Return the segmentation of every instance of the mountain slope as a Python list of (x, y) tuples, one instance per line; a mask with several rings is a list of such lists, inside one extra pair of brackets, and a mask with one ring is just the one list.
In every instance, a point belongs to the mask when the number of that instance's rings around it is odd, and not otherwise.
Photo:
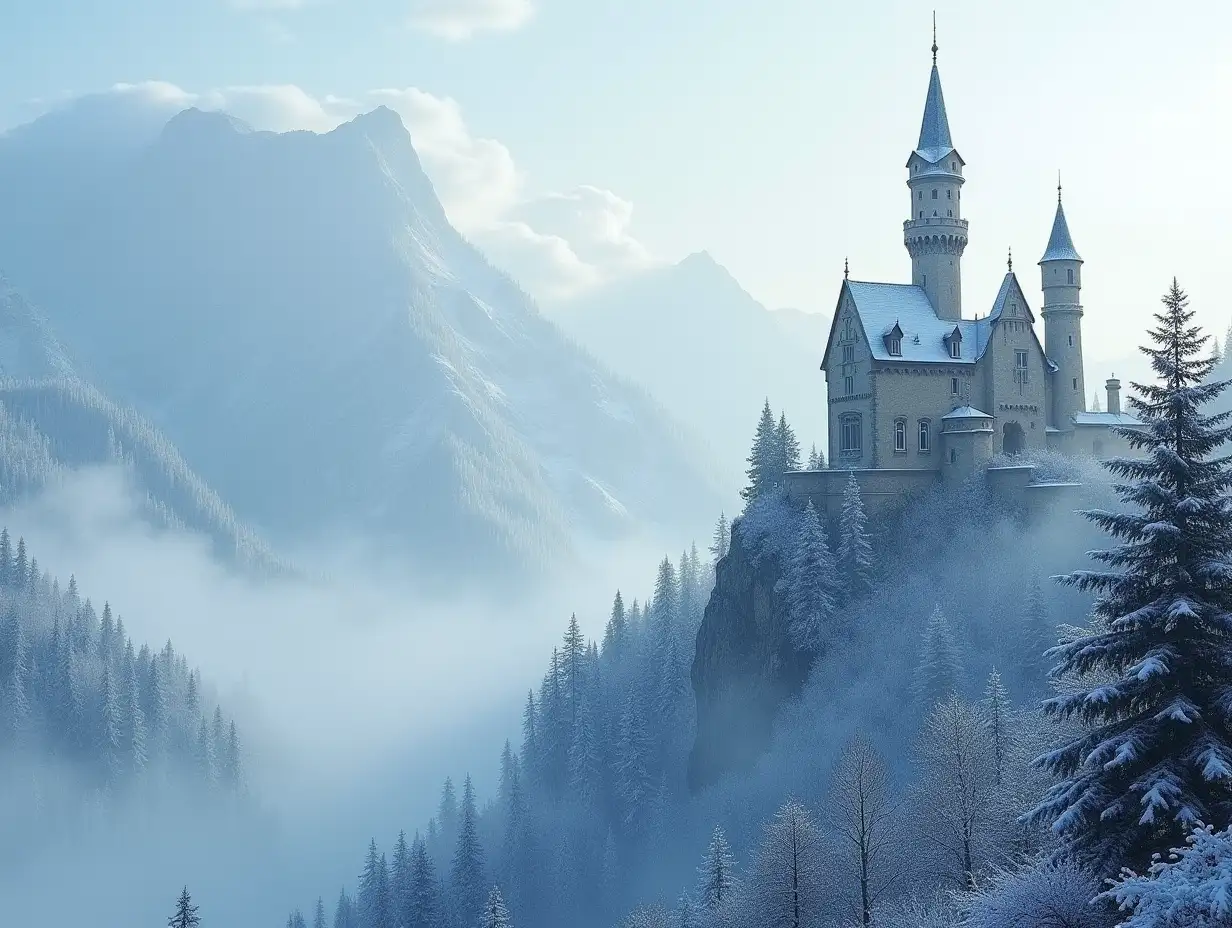
[(789, 310), (770, 312), (746, 292), (727, 271), (705, 252), (689, 256), (677, 265), (652, 270), (553, 308), (553, 317), (582, 344), (617, 371), (640, 384), (704, 438), (723, 467), (726, 490), (732, 492), (741, 484), (744, 462), (764, 398), (786, 412), (807, 451), (811, 441), (824, 449), (825, 409), (824, 378), (819, 369), (827, 321), (820, 316)]
[(158, 138), (39, 226), (22, 231), (20, 217), (38, 212), (20, 191), (52, 187), (46, 178), (27, 186), (4, 167), (29, 163), (0, 145), (0, 189), (17, 203), (9, 221), (0, 215), (0, 253), (9, 255), (11, 275), (47, 312), (85, 374), (105, 392), (149, 415), (193, 464), (245, 517), (286, 538), (341, 525), (410, 540), (425, 563), (543, 564), (579, 534), (609, 533), (654, 520), (677, 526), (708, 518), (716, 502), (688, 442), (647, 397), (611, 376), (538, 314), (527, 297), (450, 227), (398, 115), (382, 107), (327, 134), (255, 132), (225, 115), (188, 110), (171, 119)]

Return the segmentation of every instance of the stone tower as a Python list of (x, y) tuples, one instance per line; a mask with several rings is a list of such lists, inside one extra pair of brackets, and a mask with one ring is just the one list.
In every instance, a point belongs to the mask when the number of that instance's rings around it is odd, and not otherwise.
[(1040, 262), (1044, 300), (1042, 310), (1045, 333), (1045, 353), (1059, 368), (1053, 375), (1052, 404), (1052, 424), (1065, 432), (1073, 429), (1072, 415), (1085, 410), (1085, 395), (1081, 330), (1082, 309), (1080, 299), (1082, 261), (1073, 244), (1061, 201), (1061, 186), (1058, 182), (1058, 198), (1055, 218), (1046, 250)]
[(957, 320), (962, 318), (960, 261), (967, 242), (967, 222), (961, 218), (961, 192), (964, 163), (952, 143), (936, 59), (937, 46), (934, 32), (932, 68), (919, 140), (907, 163), (911, 210), (904, 224), (904, 242), (912, 260), (912, 283), (924, 289), (939, 318)]

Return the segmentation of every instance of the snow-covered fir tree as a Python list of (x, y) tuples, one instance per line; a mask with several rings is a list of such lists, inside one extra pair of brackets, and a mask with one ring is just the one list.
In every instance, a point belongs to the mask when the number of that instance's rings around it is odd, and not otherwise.
[(793, 430), (786, 419), (785, 415), (782, 411), (775, 431), (776, 445), (776, 466), (778, 470), (777, 481), (783, 472), (799, 470), (801, 462), (799, 442)]
[(858, 483), (853, 472), (849, 476), (845, 487), (841, 511), (837, 563), (843, 602), (849, 602), (863, 598), (871, 591), (873, 564), (872, 549), (867, 528), (867, 519)]
[[(1073, 572), (1065, 582), (1096, 594), (1094, 613), (1104, 627), (1056, 647), (1054, 676), (1079, 681), (1079, 686), (1044, 703), (1050, 715), (1078, 721), (1082, 729), (1039, 760), (1060, 779), (1033, 813), (1060, 836), (1064, 848), (1111, 875), (1126, 865), (1143, 872), (1155, 856), (1182, 844), (1187, 830), (1198, 822), (1228, 823), (1232, 818), (1232, 576), (1228, 560), (1232, 545), (1232, 468), (1222, 450), (1232, 435), (1227, 414), (1207, 415), (1203, 408), (1226, 388), (1227, 382), (1205, 382), (1214, 363), (1202, 350), (1207, 338), (1194, 323), (1186, 296), (1174, 281), (1149, 333), (1153, 346), (1145, 348), (1158, 382), (1138, 386), (1128, 402), (1144, 428), (1123, 431), (1122, 437), (1146, 456), (1109, 461), (1125, 511), (1089, 511), (1086, 516), (1119, 543), (1091, 555), (1103, 568)], [(1098, 678), (1085, 687), (1080, 680), (1092, 674)]]
[(716, 826), (700, 866), (696, 902), (699, 924), (711, 928), (721, 928), (733, 924), (736, 915), (737, 893), (736, 862), (726, 837), (721, 827)]
[(512, 922), (498, 886), (493, 886), (489, 893), (488, 898), (484, 906), (482, 918), (480, 922), (481, 928), (512, 928)]
[(743, 499), (752, 501), (776, 486), (781, 472), (777, 468), (781, 461), (779, 438), (776, 425), (770, 405), (767, 398), (758, 423), (751, 451), (747, 460), (748, 466), (746, 473), (749, 482), (741, 492)]
[(963, 675), (961, 658), (949, 621), (938, 603), (933, 609), (922, 636), (920, 655), (912, 684), (912, 691), (920, 707), (926, 711), (947, 699), (958, 690)]
[(731, 532), (730, 526), (725, 513), (720, 513), (709, 549), (712, 560), (712, 567), (725, 557), (726, 557), (730, 546)]
[(795, 543), (789, 553), (782, 582), (786, 593), (789, 615), (788, 628), (794, 648), (809, 654), (817, 654), (831, 633), (839, 585), (835, 562), (818, 515), (810, 500), (802, 516)]
[(169, 928), (197, 928), (200, 924), (200, 918), (197, 913), (199, 908), (192, 904), (191, 897), (185, 885), (177, 901), (175, 911), (168, 921)]
[(457, 842), (450, 872), (451, 907), (455, 918), (463, 925), (472, 925), (477, 923), (484, 902), (486, 885), (484, 851), (478, 834), (477, 803), (473, 784), (469, 774), (464, 781)]

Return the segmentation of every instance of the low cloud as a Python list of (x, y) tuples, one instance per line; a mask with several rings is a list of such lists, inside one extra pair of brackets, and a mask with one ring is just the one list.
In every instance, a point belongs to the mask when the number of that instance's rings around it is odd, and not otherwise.
[(70, 101), (69, 106), (112, 106), (119, 100), (169, 117), (187, 107), (224, 111), (258, 128), (281, 132), (299, 130), (326, 132), (361, 113), (383, 104), (400, 114), (451, 222), (533, 295), (544, 301), (562, 300), (654, 264), (656, 259), (633, 232), (633, 204), (611, 191), (595, 185), (582, 185), (566, 191), (535, 192), (510, 149), (501, 141), (476, 134), (467, 123), (459, 102), (450, 97), (435, 95), (414, 87), (373, 89), (356, 97), (316, 96), (293, 84), (236, 86), (193, 92), (164, 81), (118, 84), (105, 93)]
[(536, 11), (533, 0), (412, 0), (410, 22), (414, 28), (450, 41), (463, 41), (482, 31), (511, 31), (522, 27), (532, 19)]

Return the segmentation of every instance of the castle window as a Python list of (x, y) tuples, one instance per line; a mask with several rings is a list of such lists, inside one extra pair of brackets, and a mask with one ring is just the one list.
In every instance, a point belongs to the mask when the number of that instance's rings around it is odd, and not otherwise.
[(938, 190), (934, 188), (931, 192), (931, 198), (933, 199), (937, 199), (938, 197)]
[(1015, 381), (1021, 385), (1027, 383), (1029, 379), (1028, 372), (1028, 351), (1019, 349), (1015, 351)]
[(1073, 378), (1073, 390), (1077, 390), (1078, 386), (1076, 378)]
[(947, 199), (952, 199), (952, 191), (951, 189), (947, 189)]
[(950, 217), (953, 215), (952, 210), (947, 210), (947, 216)]
[(854, 394), (854, 377), (850, 376), (846, 376), (844, 379), (844, 393), (849, 396)]
[(844, 453), (859, 453), (862, 449), (862, 420), (858, 414), (848, 414), (840, 418), (840, 450)]
[(1067, 269), (1067, 274), (1068, 282), (1070, 285), (1074, 284), (1074, 273), (1073, 269)]
[(950, 464), (956, 464), (958, 456), (956, 449), (951, 448), (949, 454), (949, 460)]
[(918, 452), (927, 454), (930, 450), (930, 421), (926, 419), (921, 419), (918, 424)]
[(919, 218), (922, 219), (924, 218), (924, 212), (921, 210), (919, 213)]
[(956, 376), (951, 379), (951, 395), (956, 397), (959, 393), (959, 380)]
[(894, 423), (894, 451), (897, 453), (905, 453), (907, 449), (906, 446), (906, 419), (897, 419)]
[(952, 161), (951, 164), (951, 170), (955, 172), (957, 171), (957, 165), (956, 161)]
[(1071, 335), (1069, 336), (1068, 337), (1068, 343), (1071, 348), (1073, 345), (1073, 336)]
[(949, 342), (949, 351), (950, 357), (956, 359), (960, 358), (961, 346), (961, 341), (957, 338), (952, 338)]
[(889, 336), (886, 340), (887, 351), (889, 355), (897, 357), (901, 355), (901, 338), (894, 336)]
[(843, 352), (842, 363), (847, 364), (854, 363), (854, 345), (846, 345), (842, 346)]
[(918, 200), (922, 200), (923, 196), (923, 192), (924, 191), (920, 190), (917, 197)]

